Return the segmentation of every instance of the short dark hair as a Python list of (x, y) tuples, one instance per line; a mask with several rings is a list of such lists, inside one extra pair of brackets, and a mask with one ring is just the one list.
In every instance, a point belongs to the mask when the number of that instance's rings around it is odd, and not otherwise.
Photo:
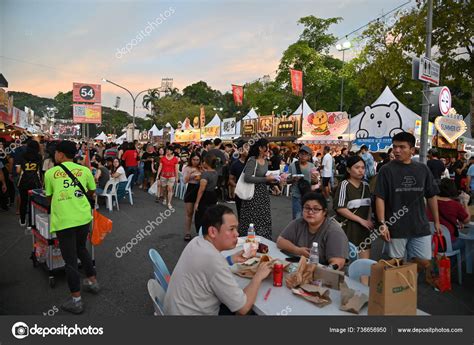
[(210, 167), (213, 169), (215, 169), (217, 164), (217, 157), (213, 154), (206, 154), (202, 160)]
[(76, 145), (73, 141), (64, 140), (59, 143), (56, 146), (55, 150), (62, 153), (69, 159), (73, 159), (77, 153)]
[(439, 184), (439, 189), (440, 191), (439, 196), (443, 197), (454, 198), (458, 196), (459, 194), (456, 186), (454, 181), (448, 178), (442, 178)]
[(219, 138), (215, 138), (213, 143), (214, 143), (215, 146), (219, 146), (222, 142), (223, 141)]
[(393, 136), (392, 141), (392, 143), (396, 141), (401, 142), (405, 142), (409, 144), (410, 148), (415, 147), (416, 141), (415, 137), (410, 133), (406, 132), (400, 132)]
[(324, 148), (324, 152), (325, 151), (329, 152), (331, 149), (329, 146), (325, 146)]
[(214, 205), (208, 208), (207, 208), (202, 219), (202, 232), (203, 236), (207, 235), (209, 227), (213, 226), (219, 229), (223, 223), (223, 216), (226, 214), (234, 214), (233, 210), (227, 206), (223, 205)]
[[(362, 161), (364, 163), (364, 167), (366, 165), (365, 162), (362, 157), (361, 157), (357, 155), (353, 156), (347, 158), (346, 165), (347, 169), (351, 169), (354, 165)], [(347, 180), (350, 176), (349, 171), (348, 173), (346, 169), (345, 176), (345, 177)]]
[(326, 198), (320, 193), (314, 192), (310, 192), (305, 194), (304, 195), (301, 199), (301, 205), (304, 206), (304, 204), (308, 201), (312, 200), (316, 201), (321, 205), (324, 210), (327, 210), (328, 207)]
[(363, 150), (368, 151), (368, 147), (366, 145), (362, 145), (360, 149), (361, 150)]
[(212, 143), (212, 141), (208, 139), (204, 141), (203, 144), (204, 147), (208, 145), (211, 145)]

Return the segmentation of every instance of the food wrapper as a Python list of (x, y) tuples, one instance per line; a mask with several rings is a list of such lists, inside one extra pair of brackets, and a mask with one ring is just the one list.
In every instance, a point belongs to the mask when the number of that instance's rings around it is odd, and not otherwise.
[(307, 264), (307, 260), (305, 257), (301, 257), (298, 266), (298, 270), (293, 273), (288, 275), (285, 280), (286, 286), (291, 289), (296, 288), (302, 285), (306, 284), (310, 284), (313, 280), (314, 271), (316, 270), (316, 264)]
[(331, 303), (332, 302), (329, 296), (330, 294), (330, 290), (326, 288), (322, 287), (315, 286), (310, 284), (305, 284), (297, 288), (292, 290), (293, 294), (300, 296), (316, 305), (321, 308)]
[(234, 270), (233, 273), (241, 277), (248, 278), (253, 278), (257, 271), (260, 264), (264, 262), (271, 262), (272, 265), (277, 262), (283, 263), (284, 269), (289, 265), (289, 263), (285, 263), (280, 260), (276, 259), (272, 259), (269, 255), (263, 255), (259, 258), (253, 258), (248, 260), (244, 263), (237, 265), (237, 270)]
[(316, 280), (321, 280), (323, 286), (327, 287), (332, 289), (339, 290), (340, 284), (344, 282), (344, 272), (337, 270), (332, 269), (324, 266), (317, 266), (316, 270), (315, 268), (313, 279)]
[(354, 290), (349, 288), (345, 282), (340, 284), (341, 298), (341, 305), (339, 309), (343, 311), (346, 311), (351, 313), (358, 314), (363, 307), (368, 301), (368, 296), (365, 294), (356, 295)]

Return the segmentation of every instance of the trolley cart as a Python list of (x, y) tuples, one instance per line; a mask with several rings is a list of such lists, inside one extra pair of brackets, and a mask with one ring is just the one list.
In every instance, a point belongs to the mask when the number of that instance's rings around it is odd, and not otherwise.
[[(55, 285), (55, 280), (54, 273), (65, 268), (65, 263), (62, 257), (61, 252), (56, 234), (50, 232), (50, 204), (43, 190), (39, 189), (29, 190), (30, 202), (29, 201), (30, 214), (29, 220), (32, 234), (32, 248), (31, 259), (35, 268), (43, 263), (49, 274), (49, 285), (52, 289)], [(90, 240), (91, 234), (88, 235), (88, 243), (90, 246), (90, 251), (94, 267), (95, 267), (95, 258), (94, 247)]]

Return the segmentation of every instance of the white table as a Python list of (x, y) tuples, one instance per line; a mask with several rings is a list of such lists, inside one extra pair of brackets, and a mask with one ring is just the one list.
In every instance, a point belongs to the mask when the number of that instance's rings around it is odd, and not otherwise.
[[(299, 296), (294, 295), (285, 285), (285, 276), (289, 273), (285, 273), (282, 287), (277, 287), (273, 286), (272, 274), (262, 282), (253, 309), (258, 315), (341, 315), (352, 316), (357, 315), (351, 313), (339, 310), (341, 302), (341, 295), (339, 290), (330, 289), (330, 296), (332, 303), (324, 307), (320, 308)], [(269, 249), (269, 254), (272, 258), (276, 258), (284, 260), (287, 256), (278, 249), (275, 242), (261, 238), (261, 242), (267, 245)], [(356, 294), (365, 293), (368, 297), (369, 293), (368, 287), (346, 276), (345, 281), (349, 288), (355, 289)], [(251, 280), (235, 275), (235, 279), (241, 288), (245, 288)], [(233, 250), (222, 252), (223, 255), (228, 256), (243, 248), (238, 247)], [(366, 304), (361, 310), (359, 315), (367, 315), (368, 308)], [(270, 287), (272, 289), (266, 302), (264, 297)], [(429, 315), (419, 310), (417, 310), (417, 315)], [(237, 269), (235, 264), (232, 269)]]
[(466, 233), (461, 231), (459, 233), (459, 238), (465, 241), (465, 251), (466, 267), (466, 271), (468, 274), (472, 274), (473, 268), (473, 264), (474, 256), (473, 258), (474, 250), (474, 222), (470, 222), (468, 227), (467, 228), (468, 231)]

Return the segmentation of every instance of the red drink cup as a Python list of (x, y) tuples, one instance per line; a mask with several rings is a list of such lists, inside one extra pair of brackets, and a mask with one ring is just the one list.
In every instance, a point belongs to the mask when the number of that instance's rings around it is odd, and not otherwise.
[(283, 274), (283, 264), (279, 263), (275, 263), (273, 267), (273, 285), (277, 287), (281, 287), (282, 286)]

